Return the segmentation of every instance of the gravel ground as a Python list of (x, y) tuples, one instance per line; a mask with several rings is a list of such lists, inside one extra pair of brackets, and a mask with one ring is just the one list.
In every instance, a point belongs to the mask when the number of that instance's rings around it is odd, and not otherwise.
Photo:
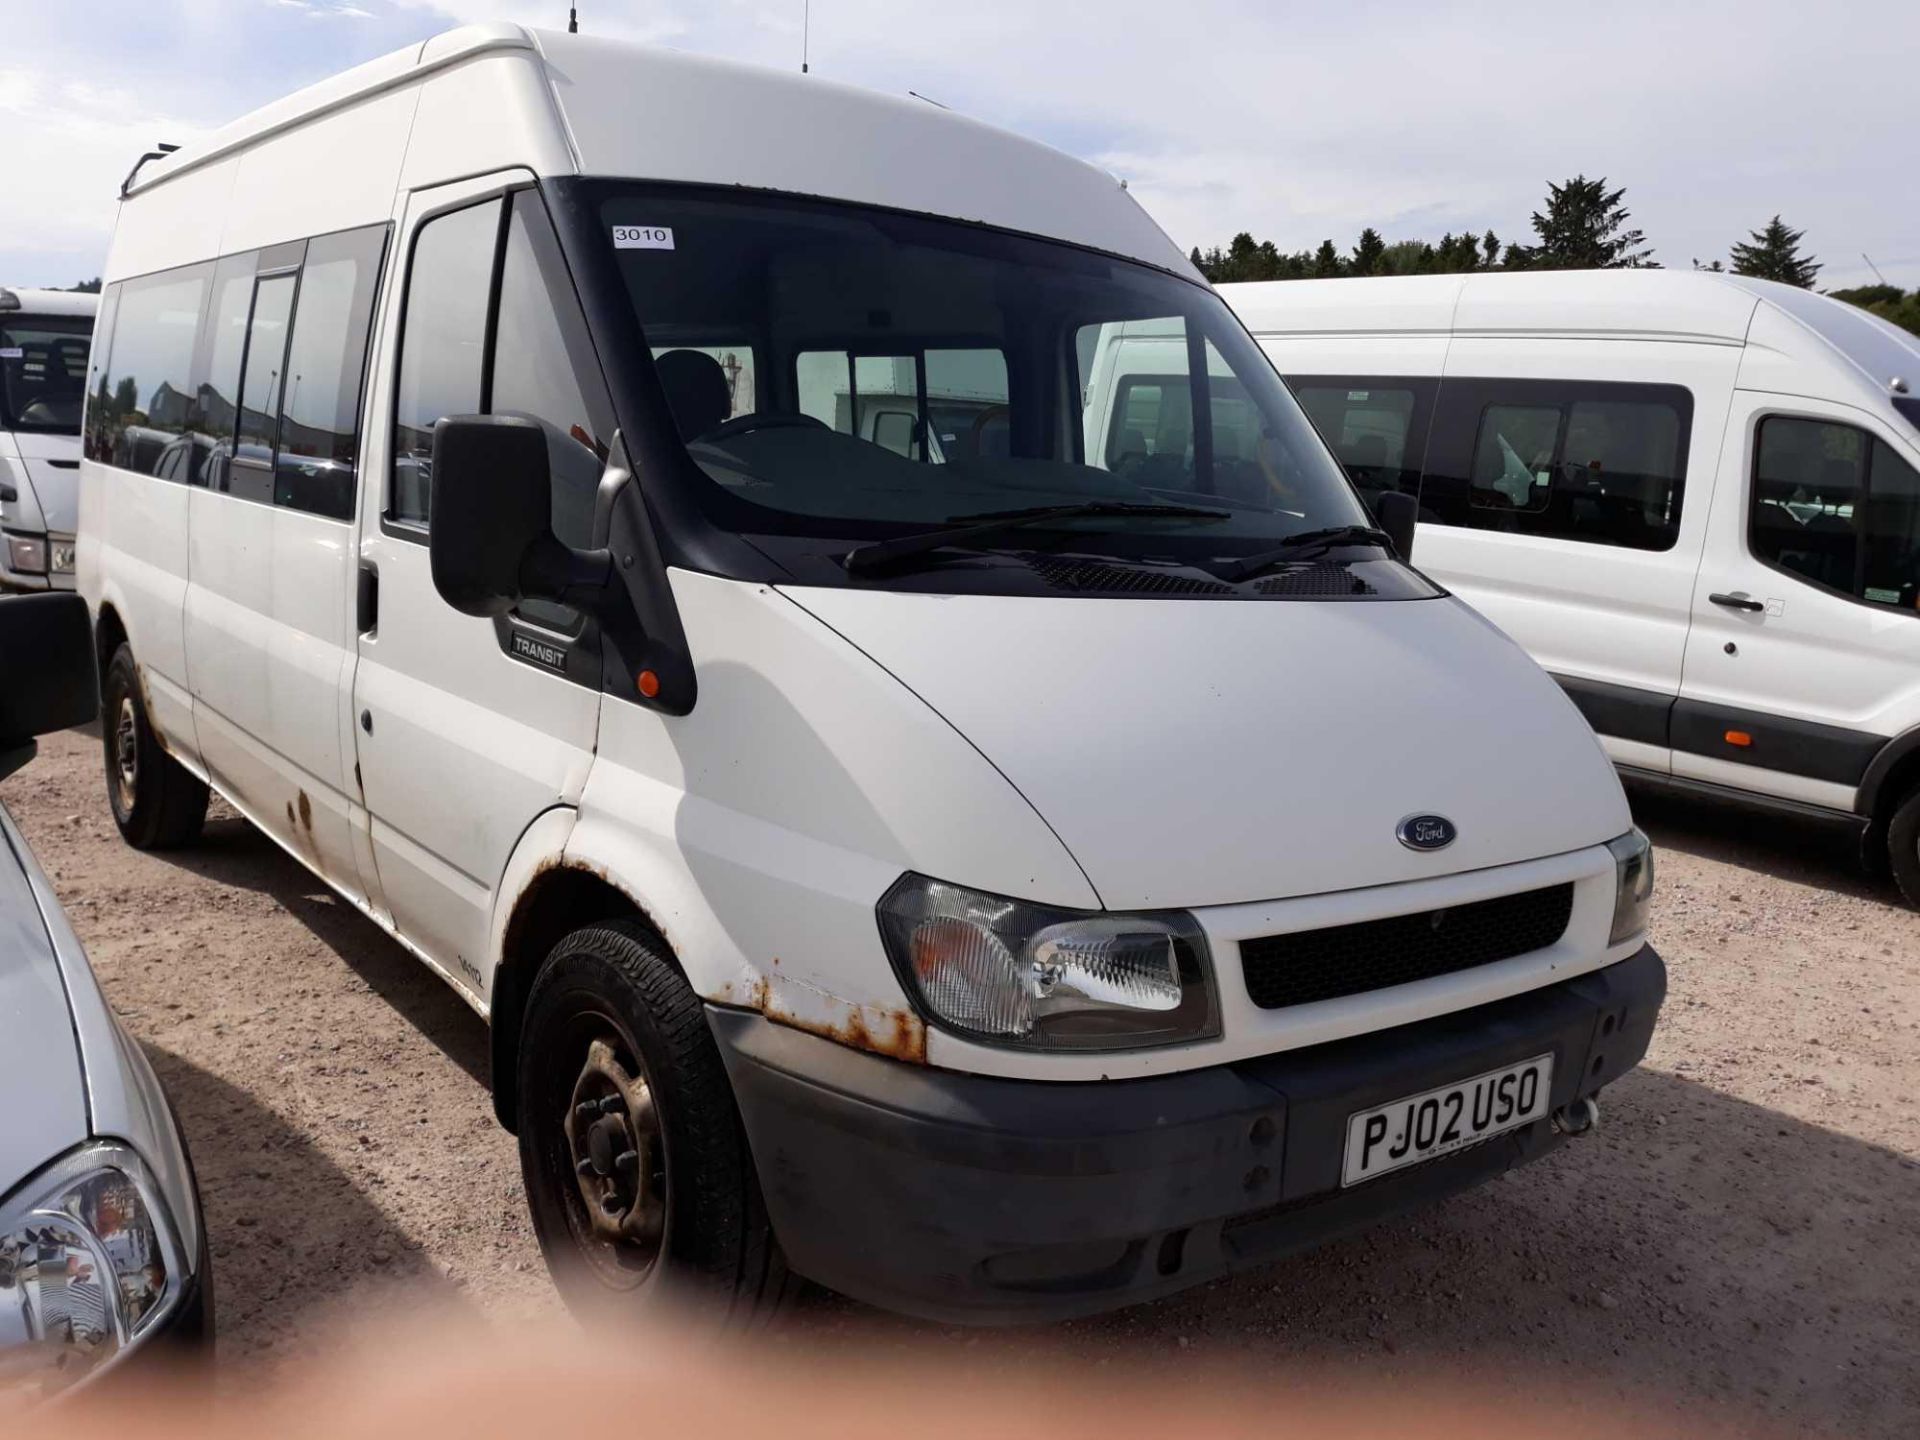
[[(1099, 1364), (1189, 1353), (1231, 1364), (1348, 1363), (1382, 1377), (1439, 1371), (1501, 1382), (1574, 1380), (1595, 1397), (1703, 1403), (1781, 1431), (1911, 1437), (1920, 1427), (1920, 918), (1855, 869), (1844, 841), (1735, 811), (1638, 796), (1635, 808), (1660, 849), (1655, 941), (1671, 967), (1671, 998), (1646, 1066), (1608, 1089), (1601, 1132), (1535, 1166), (1431, 1211), (1279, 1266), (1221, 1281), (1167, 1301), (1035, 1334), (947, 1335), (821, 1296), (801, 1306), (791, 1331), (875, 1354), (928, 1339), (1030, 1356), (1043, 1342)], [(71, 731), (44, 741), (41, 758), (0, 790), (55, 882), (115, 1006), (149, 1050), (180, 1111), (201, 1176), (216, 1263), (221, 1357), (230, 1374), (275, 1367), (328, 1342), (329, 1327), (432, 1302), (513, 1322), (559, 1315), (525, 1216), (514, 1145), (490, 1116), (483, 1023), (397, 946), (217, 801), (202, 846), (170, 855), (139, 855), (117, 839), (104, 798), (97, 738)]]

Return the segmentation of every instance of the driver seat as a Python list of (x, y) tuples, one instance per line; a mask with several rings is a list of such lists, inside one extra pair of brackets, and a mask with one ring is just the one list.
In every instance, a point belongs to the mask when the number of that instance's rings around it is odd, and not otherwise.
[(655, 367), (682, 439), (689, 441), (707, 433), (726, 421), (732, 409), (731, 389), (724, 370), (718, 360), (704, 352), (688, 349), (674, 349), (656, 357)]

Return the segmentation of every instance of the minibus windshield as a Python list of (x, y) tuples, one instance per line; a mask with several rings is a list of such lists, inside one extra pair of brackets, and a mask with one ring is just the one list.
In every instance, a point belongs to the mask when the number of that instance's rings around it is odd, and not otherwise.
[(78, 434), (82, 415), (93, 321), (90, 316), (38, 316), (0, 313), (0, 429), (18, 432)]
[[(714, 521), (740, 533), (873, 541), (915, 534), (983, 515), (1098, 502), (1060, 527), (1118, 558), (1140, 553), (1202, 565), (1264, 552), (1296, 533), (1369, 524), (1355, 491), (1264, 356), (1211, 289), (1141, 263), (977, 225), (831, 202), (686, 187), (608, 184), (597, 209), (681, 437), (709, 485), (702, 504)], [(1024, 525), (981, 545), (1030, 546), (1039, 527)]]

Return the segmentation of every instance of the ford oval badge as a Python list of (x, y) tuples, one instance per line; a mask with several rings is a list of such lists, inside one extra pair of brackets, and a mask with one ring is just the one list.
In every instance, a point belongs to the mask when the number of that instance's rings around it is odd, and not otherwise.
[(1400, 821), (1395, 834), (1403, 846), (1420, 851), (1436, 851), (1450, 845), (1457, 837), (1457, 829), (1451, 821), (1442, 816), (1431, 814), (1414, 814)]

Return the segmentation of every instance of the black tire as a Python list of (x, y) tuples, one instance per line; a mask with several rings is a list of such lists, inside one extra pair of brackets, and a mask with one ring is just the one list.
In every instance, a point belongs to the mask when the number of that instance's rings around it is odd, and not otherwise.
[[(633, 921), (612, 921), (574, 931), (544, 961), (532, 984), (518, 1045), (519, 1149), (533, 1225), (554, 1281), (569, 1305), (582, 1315), (654, 1312), (662, 1300), (692, 1301), (727, 1325), (746, 1326), (771, 1317), (797, 1289), (771, 1232), (731, 1087), (700, 1003), (653, 932)], [(657, 1237), (611, 1239), (597, 1231), (590, 1191), (605, 1211), (642, 1236), (652, 1235), (641, 1211), (658, 1216)], [(576, 1170), (623, 1146), (641, 1157), (620, 1174), (640, 1174), (630, 1195), (618, 1173)], [(630, 1087), (607, 1081), (607, 1052), (594, 1059), (595, 1041), (612, 1053), (615, 1071), (639, 1082)], [(613, 1141), (597, 1150), (590, 1138), (612, 1115)], [(646, 1104), (618, 1103), (639, 1090), (646, 1091)]]
[(144, 694), (130, 647), (124, 643), (113, 653), (102, 682), (102, 736), (107, 790), (114, 818), (123, 838), (136, 849), (166, 849), (192, 844), (201, 834), (209, 799), (208, 787), (169, 755), (155, 736), (147, 717)]
[(1920, 788), (1905, 797), (1892, 814), (1887, 825), (1887, 852), (1893, 878), (1909, 904), (1920, 909)]

